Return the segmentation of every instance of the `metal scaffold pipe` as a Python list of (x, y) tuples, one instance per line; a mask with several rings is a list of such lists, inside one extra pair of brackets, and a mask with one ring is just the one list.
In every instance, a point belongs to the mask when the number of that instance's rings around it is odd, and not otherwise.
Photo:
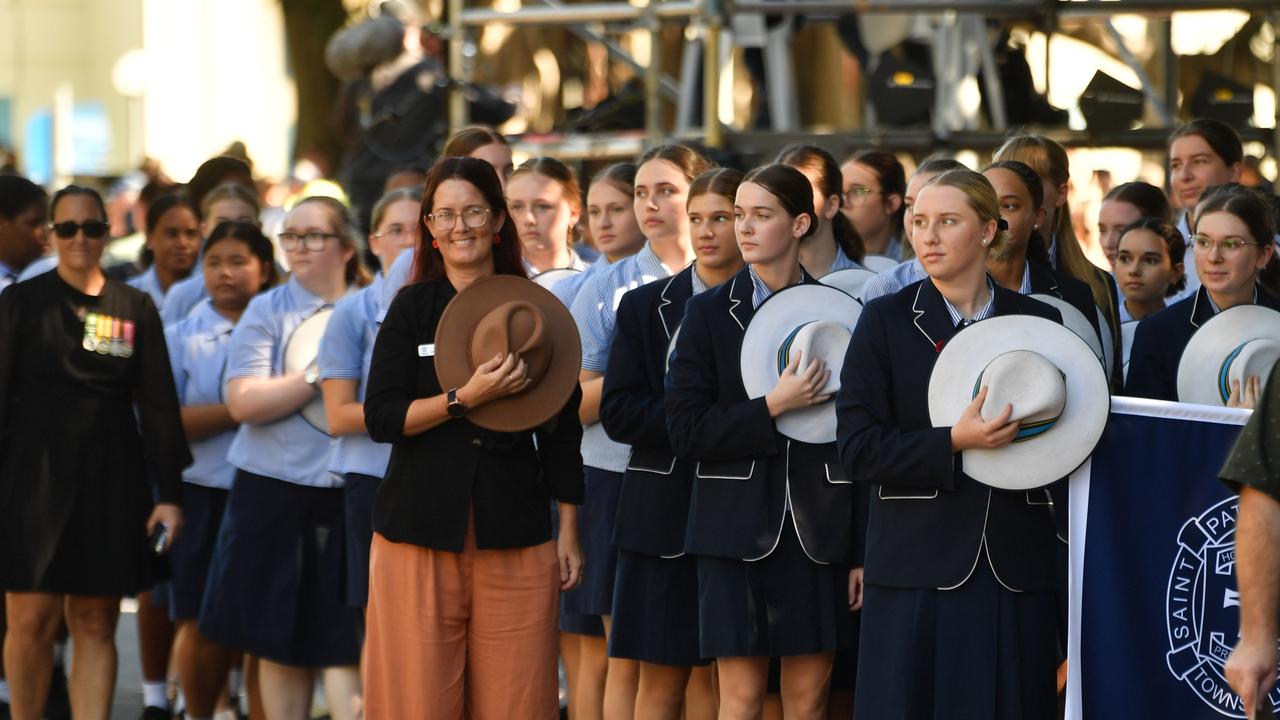
[(489, 9), (470, 9), (462, 11), (461, 17), (464, 25), (477, 26), (493, 23), (502, 23), (512, 25), (556, 25), (607, 22), (620, 22), (640, 20), (650, 13), (661, 19), (670, 18), (686, 18), (698, 15), (702, 12), (702, 3), (683, 0), (675, 0), (671, 2), (654, 2), (650, 7), (639, 7), (621, 2), (603, 2), (576, 4), (557, 7), (525, 7), (513, 12), (506, 12)]

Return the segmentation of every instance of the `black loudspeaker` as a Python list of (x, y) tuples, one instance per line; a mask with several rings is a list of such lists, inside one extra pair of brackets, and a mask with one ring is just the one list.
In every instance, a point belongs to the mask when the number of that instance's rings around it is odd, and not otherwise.
[(1216, 73), (1206, 72), (1191, 98), (1189, 104), (1189, 108), (1193, 117), (1218, 120), (1236, 128), (1247, 127), (1254, 116), (1253, 90), (1243, 85)]
[(1097, 71), (1083, 92), (1079, 100), (1080, 109), (1090, 132), (1117, 132), (1129, 130), (1142, 118), (1144, 97), (1142, 92), (1127, 85), (1101, 71)]
[(869, 96), (875, 111), (877, 122), (883, 125), (902, 127), (929, 123), (935, 95), (935, 82), (927, 47), (911, 48), (908, 42), (899, 47), (883, 54), (875, 70), (869, 78)]

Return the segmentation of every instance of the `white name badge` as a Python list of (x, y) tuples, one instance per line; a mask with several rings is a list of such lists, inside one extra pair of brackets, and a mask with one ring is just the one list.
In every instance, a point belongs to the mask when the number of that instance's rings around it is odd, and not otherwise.
[(435, 353), (435, 344), (422, 344), (417, 347), (419, 357), (432, 357)]

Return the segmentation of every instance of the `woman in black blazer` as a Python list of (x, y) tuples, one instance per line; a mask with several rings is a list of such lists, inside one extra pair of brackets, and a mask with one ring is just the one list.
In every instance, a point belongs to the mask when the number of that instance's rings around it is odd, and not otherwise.
[[(618, 306), (616, 331), (603, 384), (600, 419), (611, 439), (631, 446), (630, 459), (623, 478), (613, 540), (619, 553), (613, 600), (613, 632), (610, 638), (610, 656), (640, 661), (639, 693), (635, 701), (645, 717), (679, 719), (686, 702), (686, 686), (697, 687), (696, 698), (712, 698), (709, 671), (692, 678), (690, 668), (706, 664), (699, 650), (697, 568), (695, 558), (683, 552), (692, 478), (691, 466), (674, 456), (666, 424), (664, 385), (668, 355), (689, 298), (722, 284), (743, 268), (734, 233), (733, 199), (743, 174), (735, 169), (718, 168), (699, 175), (690, 186), (687, 205), (695, 262), (675, 276), (650, 283), (625, 294)], [(714, 701), (708, 709), (714, 715)]]
[(1010, 443), (1018, 425), (1007, 421), (1011, 409), (986, 424), (978, 413), (986, 394), (985, 387), (953, 427), (933, 427), (927, 395), (932, 366), (944, 345), (966, 326), (995, 315), (1031, 314), (1061, 322), (1060, 313), (1047, 305), (1000, 287), (985, 273), (986, 246), (999, 239), (1000, 218), (995, 192), (984, 176), (969, 170), (953, 170), (938, 176), (920, 192), (912, 212), (912, 244), (929, 277), (866, 305), (846, 354), (837, 401), (839, 455), (848, 475), (871, 488), (865, 555), (866, 567), (860, 655), (875, 661), (859, 663), (855, 717), (927, 719), (955, 714), (984, 719), (1047, 718), (1056, 716), (1056, 538), (1051, 499), (1046, 491), (1004, 492), (980, 484), (963, 474), (959, 452), (973, 448), (998, 448)]
[(799, 170), (774, 164), (749, 173), (737, 191), (735, 207), (737, 241), (748, 266), (722, 286), (689, 300), (666, 380), (667, 428), (675, 455), (693, 464), (694, 478), (684, 550), (697, 556), (701, 652), (717, 661), (722, 717), (758, 717), (766, 694), (769, 657), (781, 657), (781, 686), (784, 711), (790, 718), (825, 717), (833, 654), (842, 643), (851, 644), (849, 565), (854, 552), (853, 493), (840, 470), (834, 444), (811, 445), (787, 439), (776, 430), (774, 418), (790, 410), (820, 404), (830, 398), (819, 394), (830, 373), (819, 361), (802, 370), (794, 357), (776, 387), (764, 397), (748, 399), (740, 374), (740, 350), (744, 332), (758, 305), (773, 293), (791, 285), (816, 282), (798, 264), (799, 243), (816, 227), (811, 187)]
[[(393, 444), (388, 470), (375, 499), (368, 616), (366, 714), (370, 719), (412, 717), (431, 707), (435, 717), (557, 717), (556, 619), (558, 591), (574, 587), (581, 578), (582, 561), (577, 539), (576, 508), (583, 494), (577, 390), (552, 422), (532, 432), (502, 433), (482, 429), (466, 420), (466, 411), (525, 388), (525, 364), (514, 353), (480, 365), (467, 383), (457, 388), (442, 388), (435, 372), (433, 338), (448, 301), (473, 281), (497, 273), (523, 276), (518, 239), (507, 217), (499, 179), (487, 162), (470, 158), (446, 158), (428, 176), (419, 231), (425, 243), (417, 254), (417, 282), (405, 287), (392, 303), (375, 341), (365, 403), (366, 422), (373, 440)], [(551, 499), (559, 502), (560, 531), (557, 543), (551, 542)]]
[[(1280, 272), (1273, 241), (1276, 231), (1276, 223), (1272, 209), (1263, 197), (1250, 189), (1236, 186), (1214, 194), (1205, 203), (1196, 220), (1195, 235), (1188, 241), (1195, 254), (1195, 269), (1201, 284), (1194, 294), (1140, 321), (1134, 337), (1125, 389), (1125, 395), (1172, 401), (1177, 400), (1177, 375), (1182, 352), (1199, 327), (1219, 312), (1236, 305), (1255, 304), (1280, 310), (1280, 302), (1275, 293)], [(1244, 388), (1233, 387), (1229, 406), (1253, 408), (1260, 390), (1260, 379), (1253, 377)]]

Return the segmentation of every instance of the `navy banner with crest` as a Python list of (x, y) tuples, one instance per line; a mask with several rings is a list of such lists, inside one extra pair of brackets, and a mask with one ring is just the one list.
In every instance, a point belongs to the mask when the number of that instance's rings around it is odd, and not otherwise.
[[(1235, 575), (1234, 537), (1238, 500), (1216, 478), (1250, 412), (1246, 411), (1115, 397), (1108, 427), (1090, 462), (1071, 477), (1071, 628), (1067, 718), (1094, 720), (1144, 718), (1214, 719), (1247, 717), (1244, 708), (1225, 680), (1222, 667), (1238, 639), (1239, 605)], [(1280, 690), (1269, 695), (1274, 706), (1280, 706)]]

